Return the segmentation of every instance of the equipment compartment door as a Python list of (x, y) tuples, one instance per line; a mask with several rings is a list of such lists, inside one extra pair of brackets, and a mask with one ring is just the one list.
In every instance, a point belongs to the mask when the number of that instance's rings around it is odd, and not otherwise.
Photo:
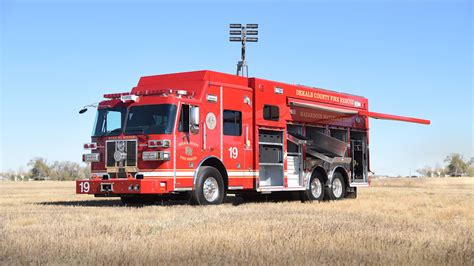
[(303, 172), (303, 145), (301, 144), (295, 143), (289, 139), (295, 139), (291, 138), (291, 134), (302, 137), (303, 133), (301, 125), (295, 125), (287, 124), (287, 131), (290, 136), (287, 139), (287, 156), (286, 160), (287, 170), (287, 183), (288, 187), (303, 187), (303, 180), (302, 176)]
[(251, 90), (223, 87), (222, 99), (223, 99), (221, 114), (222, 124), (222, 145), (221, 156), (228, 173), (228, 186), (232, 189), (253, 188), (253, 155), (251, 143), (252, 143), (252, 94)]
[(352, 167), (352, 179), (351, 186), (355, 186), (362, 185), (364, 186), (368, 184), (368, 155), (367, 138), (365, 132), (350, 132), (351, 142)]

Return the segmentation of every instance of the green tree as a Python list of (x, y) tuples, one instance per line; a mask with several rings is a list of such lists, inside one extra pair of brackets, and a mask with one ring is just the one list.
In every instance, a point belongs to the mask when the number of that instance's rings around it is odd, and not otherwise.
[(83, 167), (77, 163), (66, 161), (58, 162), (60, 161), (55, 161), (51, 166), (51, 179), (54, 180), (64, 181), (67, 180), (72, 180), (81, 179), (89, 176), (88, 172), (88, 168), (87, 166)]
[(474, 177), (474, 157), (471, 157), (470, 162), (469, 160), (469, 165), (468, 174), (470, 177)]
[(446, 157), (445, 162), (448, 163), (447, 168), (447, 173), (452, 176), (458, 176), (467, 174), (467, 172), (469, 168), (468, 162), (463, 161), (463, 156), (457, 153), (453, 153)]
[(29, 161), (28, 166), (31, 167), (29, 176), (34, 179), (37, 180), (43, 179), (47, 177), (49, 177), (50, 172), (50, 168), (47, 163), (46, 159), (45, 159), (41, 157), (35, 157)]
[(434, 176), (434, 172), (432, 168), (428, 166), (423, 167), (425, 168), (417, 169), (416, 172), (418, 172), (421, 176), (426, 177), (432, 177)]

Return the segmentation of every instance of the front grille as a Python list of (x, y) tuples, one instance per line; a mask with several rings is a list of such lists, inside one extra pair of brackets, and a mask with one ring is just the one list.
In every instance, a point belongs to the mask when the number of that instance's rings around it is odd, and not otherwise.
[[(137, 162), (137, 144), (136, 140), (127, 140), (126, 143), (124, 152), (128, 155), (124, 161), (123, 166), (136, 166)], [(114, 154), (118, 149), (119, 148), (117, 144), (117, 142), (122, 141), (124, 140), (119, 140), (117, 141), (108, 141), (106, 144), (106, 166), (109, 167), (117, 167), (119, 166), (119, 162), (115, 161)]]
[(114, 154), (116, 150), (116, 143), (115, 141), (113, 142), (107, 142), (106, 145), (107, 160), (106, 163), (107, 167), (113, 167), (117, 164), (116, 163), (114, 159)]
[(127, 141), (126, 147), (127, 153), (126, 165), (129, 166), (136, 166), (136, 159), (137, 155), (136, 152), (136, 141)]

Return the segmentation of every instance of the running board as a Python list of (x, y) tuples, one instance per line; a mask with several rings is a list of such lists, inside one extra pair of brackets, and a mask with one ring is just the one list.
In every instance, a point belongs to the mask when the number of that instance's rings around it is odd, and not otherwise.
[(369, 187), (369, 183), (367, 182), (352, 182), (351, 184), (350, 182), (350, 187)]
[(280, 186), (265, 186), (263, 187), (259, 187), (257, 190), (257, 192), (261, 192), (263, 193), (268, 192), (272, 192), (289, 191), (302, 191), (307, 189), (304, 187), (285, 187), (287, 188)]

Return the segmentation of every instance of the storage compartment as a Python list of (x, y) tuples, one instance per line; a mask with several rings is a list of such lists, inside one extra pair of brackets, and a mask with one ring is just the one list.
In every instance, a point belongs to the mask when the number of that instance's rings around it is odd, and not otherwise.
[(259, 162), (262, 163), (283, 163), (282, 154), (282, 147), (280, 146), (266, 145), (259, 145)]
[(260, 165), (259, 175), (260, 181), (260, 186), (283, 186), (283, 165)]
[(259, 130), (259, 180), (260, 178), (259, 186), (283, 186), (284, 182), (283, 157), (283, 131)]
[(339, 140), (347, 143), (348, 141), (348, 131), (343, 129), (330, 129), (330, 133), (331, 137), (335, 138)]
[(345, 156), (347, 151), (348, 145), (347, 143), (322, 133), (316, 132), (312, 132), (310, 137), (313, 142), (311, 148), (317, 151), (327, 155), (333, 155), (341, 157)]
[(261, 130), (259, 130), (259, 142), (272, 143), (278, 143), (280, 144), (284, 142), (282, 142), (282, 138), (283, 132), (281, 131), (262, 130)]
[(368, 183), (368, 152), (366, 138), (366, 132), (350, 132), (351, 142), (351, 150), (353, 162), (352, 165), (352, 174), (353, 178), (352, 183)]

